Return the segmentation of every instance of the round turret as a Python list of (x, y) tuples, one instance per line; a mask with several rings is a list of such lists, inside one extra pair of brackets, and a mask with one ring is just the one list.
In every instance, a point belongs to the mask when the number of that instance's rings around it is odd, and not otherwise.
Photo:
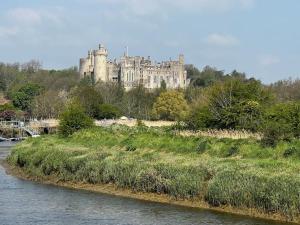
[(87, 70), (88, 64), (88, 60), (85, 58), (80, 58), (80, 66), (79, 68), (80, 78), (84, 78), (85, 74)]
[(108, 52), (103, 45), (100, 44), (99, 46), (99, 50), (94, 50), (94, 74), (95, 82), (100, 81), (100, 80), (105, 82), (108, 80), (107, 75), (107, 60)]
[(108, 56), (108, 52), (107, 49), (105, 49), (104, 45), (99, 44), (101, 45), (99, 45), (99, 50), (94, 50), (94, 55), (97, 56), (99, 55)]
[(81, 65), (88, 59), (85, 58), (80, 58), (80, 65)]

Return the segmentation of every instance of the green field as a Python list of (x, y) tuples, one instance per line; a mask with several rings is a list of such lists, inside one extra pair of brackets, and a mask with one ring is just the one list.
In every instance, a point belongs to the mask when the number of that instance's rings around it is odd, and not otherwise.
[(17, 145), (8, 160), (13, 165), (24, 168), (30, 175), (43, 177), (50, 175), (55, 176), (62, 181), (81, 181), (96, 184), (114, 183), (121, 188), (128, 188), (136, 191), (168, 194), (177, 199), (188, 199), (207, 202), (212, 206), (226, 206), (255, 209), (259, 212), (269, 214), (280, 214), (291, 221), (299, 218), (300, 206), (300, 141), (295, 140), (289, 143), (282, 142), (275, 148), (263, 148), (257, 140), (237, 140), (200, 137), (184, 137), (178, 136), (166, 128), (130, 128), (122, 126), (113, 126), (108, 128), (95, 128), (80, 131), (67, 138), (61, 138), (57, 136), (46, 136), (27, 140)]

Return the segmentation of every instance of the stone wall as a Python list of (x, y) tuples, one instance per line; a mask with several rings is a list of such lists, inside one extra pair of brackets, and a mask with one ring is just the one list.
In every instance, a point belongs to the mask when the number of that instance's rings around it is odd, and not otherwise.
[(107, 59), (108, 52), (101, 44), (98, 49), (100, 50), (90, 51), (88, 57), (80, 60), (80, 71), (81, 77), (93, 75), (95, 82), (101, 81), (105, 82), (110, 81), (123, 83), (126, 90), (128, 90), (139, 85), (140, 84), (149, 89), (160, 88), (162, 80), (166, 81), (167, 88), (171, 89), (180, 88), (186, 88), (188, 84), (187, 75), (184, 66), (184, 55), (179, 55), (178, 61), (167, 61), (159, 63), (151, 61), (150, 57), (146, 58), (139, 56), (133, 57), (125, 55), (119, 59), (121, 60), (109, 61)]

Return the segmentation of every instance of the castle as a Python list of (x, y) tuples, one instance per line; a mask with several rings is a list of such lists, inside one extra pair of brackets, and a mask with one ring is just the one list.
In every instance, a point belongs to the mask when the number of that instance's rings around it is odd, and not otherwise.
[(178, 61), (174, 61), (170, 60), (159, 63), (154, 62), (148, 57), (146, 58), (138, 56), (132, 57), (128, 55), (128, 50), (120, 60), (108, 61), (108, 51), (101, 43), (98, 50), (88, 51), (88, 58), (81, 58), (79, 70), (81, 78), (89, 76), (96, 82), (100, 81), (105, 82), (119, 82), (123, 84), (126, 90), (129, 90), (134, 87), (141, 85), (148, 89), (160, 88), (163, 81), (164, 81), (168, 89), (182, 88), (186, 88), (188, 84), (187, 75), (184, 65), (184, 55), (179, 55)]

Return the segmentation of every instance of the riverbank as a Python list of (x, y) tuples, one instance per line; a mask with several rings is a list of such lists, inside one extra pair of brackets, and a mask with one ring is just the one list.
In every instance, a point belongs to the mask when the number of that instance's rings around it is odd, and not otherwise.
[(62, 139), (56, 136), (51, 136), (28, 140), (16, 146), (9, 158), (11, 172), (16, 176), (45, 183), (67, 187), (117, 195), (145, 200), (202, 208), (207, 208), (225, 212), (284, 221), (291, 221), (299, 223), (299, 191), (300, 183), (298, 174), (300, 169), (297, 152), (286, 156), (286, 150), (300, 143), (282, 143), (275, 149), (262, 148), (256, 140), (236, 140), (188, 137), (179, 137), (163, 129), (128, 128), (116, 126), (109, 128), (96, 128), (80, 132), (67, 139)]
[(61, 181), (57, 176), (37, 177), (33, 176), (29, 173), (19, 167), (15, 167), (9, 164), (5, 160), (0, 160), (0, 164), (4, 167), (7, 173), (16, 177), (23, 180), (31, 181), (43, 184), (50, 185), (77, 190), (91, 191), (92, 192), (111, 195), (116, 196), (135, 199), (144, 201), (175, 205), (180, 206), (191, 208), (203, 209), (210, 210), (222, 213), (228, 213), (236, 215), (253, 217), (253, 218), (269, 220), (281, 222), (289, 222), (289, 224), (299, 224), (299, 222), (295, 222), (287, 221), (286, 218), (279, 214), (271, 214), (273, 215), (265, 214), (260, 212), (255, 209), (238, 209), (231, 207), (212, 207), (208, 204), (200, 199), (188, 200), (177, 200), (165, 194), (145, 193), (139, 192), (135, 192), (130, 189), (119, 189), (116, 185), (112, 184), (93, 184), (74, 182)]

